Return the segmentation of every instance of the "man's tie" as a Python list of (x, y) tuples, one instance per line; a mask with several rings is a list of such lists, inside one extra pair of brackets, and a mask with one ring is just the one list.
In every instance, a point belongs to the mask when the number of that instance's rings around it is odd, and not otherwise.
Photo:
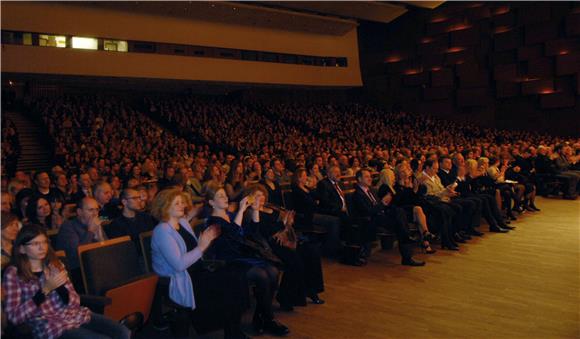
[(346, 202), (344, 194), (340, 187), (339, 188), (338, 182), (333, 182), (335, 188), (339, 194), (340, 197), (342, 202), (342, 208), (345, 209), (346, 209)]
[(334, 184), (335, 188), (341, 197), (343, 200), (344, 198), (344, 194), (340, 187), (339, 186), (337, 182), (334, 182)]
[(368, 187), (366, 192), (371, 201), (373, 205), (373, 206), (377, 204), (377, 202), (369, 188)]

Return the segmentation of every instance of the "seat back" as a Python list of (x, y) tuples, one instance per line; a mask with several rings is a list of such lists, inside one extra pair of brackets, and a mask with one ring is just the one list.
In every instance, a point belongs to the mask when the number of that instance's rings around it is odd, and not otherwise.
[(140, 244), (141, 244), (142, 256), (144, 260), (146, 272), (153, 272), (152, 265), (152, 259), (151, 244), (153, 231), (149, 231), (147, 232), (143, 232), (139, 234)]
[(59, 230), (57, 229), (50, 229), (46, 231), (52, 248), (56, 248), (57, 238)]
[(129, 236), (126, 236), (101, 242), (88, 244), (79, 246), (78, 252), (83, 283), (87, 294), (103, 296), (107, 290), (121, 285), (135, 278), (140, 276), (144, 273), (140, 267), (136, 249)]
[(104, 296), (111, 298), (111, 304), (106, 306), (104, 310), (104, 315), (116, 321), (120, 321), (137, 314), (141, 314), (142, 318), (142, 323), (145, 323), (149, 317), (158, 281), (158, 276), (152, 274), (145, 277), (112, 289), (108, 290)]
[(103, 231), (106, 235), (109, 238), (113, 238), (112, 235), (112, 230), (113, 226), (112, 222), (108, 221), (104, 221), (101, 225)]
[(55, 251), (55, 253), (59, 260), (63, 263), (64, 267), (68, 270), (68, 260), (66, 256), (66, 254), (64, 250), (58, 250), (60, 251)]

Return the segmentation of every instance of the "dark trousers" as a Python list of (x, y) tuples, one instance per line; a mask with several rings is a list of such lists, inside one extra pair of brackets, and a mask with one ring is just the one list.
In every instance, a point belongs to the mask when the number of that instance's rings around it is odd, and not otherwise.
[(312, 224), (322, 226), (326, 229), (327, 233), (325, 236), (322, 246), (322, 251), (324, 255), (331, 257), (337, 256), (340, 250), (341, 246), (341, 238), (340, 240), (341, 228), (342, 222), (340, 217), (330, 215), (322, 214), (315, 213), (312, 217)]
[(410, 245), (412, 241), (409, 236), (408, 223), (404, 209), (394, 206), (389, 206), (383, 210), (383, 212), (375, 216), (371, 219), (372, 229), (376, 230), (377, 227), (390, 228), (396, 235), (399, 245), (399, 251), (403, 259), (409, 259), (412, 255), (412, 250)]
[(454, 221), (455, 227), (454, 227), (456, 232), (463, 231), (467, 232), (473, 227), (473, 223), (474, 217), (477, 211), (476, 203), (468, 199), (457, 198), (452, 200), (448, 203), (454, 210), (456, 213), (456, 217)]
[(576, 197), (578, 194), (578, 188), (580, 180), (580, 175), (577, 174), (571, 171), (566, 172), (562, 172), (555, 177), (564, 182), (565, 185), (564, 190), (565, 190), (564, 194), (568, 197)]
[(128, 339), (132, 336), (130, 330), (126, 327), (100, 314), (92, 313), (90, 321), (88, 323), (84, 324), (77, 328), (64, 331), (59, 338), (64, 339), (105, 339), (109, 338), (116, 339)]
[(439, 200), (432, 199), (425, 202), (422, 207), (428, 215), (430, 228), (433, 226), (437, 229), (443, 245), (451, 245), (451, 235), (455, 233), (454, 221), (456, 217), (456, 213), (450, 205)]

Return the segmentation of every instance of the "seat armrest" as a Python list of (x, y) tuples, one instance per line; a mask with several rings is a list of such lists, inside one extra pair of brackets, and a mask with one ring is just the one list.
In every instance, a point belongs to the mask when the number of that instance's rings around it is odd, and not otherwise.
[(101, 296), (81, 294), (80, 297), (80, 305), (87, 307), (92, 311), (96, 313), (103, 314), (105, 306), (110, 305), (112, 302), (111, 298), (105, 297), (106, 296)]

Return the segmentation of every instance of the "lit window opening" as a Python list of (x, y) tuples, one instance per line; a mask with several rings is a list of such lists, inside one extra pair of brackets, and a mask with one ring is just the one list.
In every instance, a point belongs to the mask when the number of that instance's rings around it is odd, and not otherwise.
[(46, 35), (42, 34), (40, 35), (39, 36), (39, 46), (50, 47), (66, 48), (66, 38), (65, 36), (53, 35)]
[(79, 37), (72, 37), (72, 48), (77, 49), (82, 49), (97, 50), (98, 48), (98, 39), (93, 38)]

